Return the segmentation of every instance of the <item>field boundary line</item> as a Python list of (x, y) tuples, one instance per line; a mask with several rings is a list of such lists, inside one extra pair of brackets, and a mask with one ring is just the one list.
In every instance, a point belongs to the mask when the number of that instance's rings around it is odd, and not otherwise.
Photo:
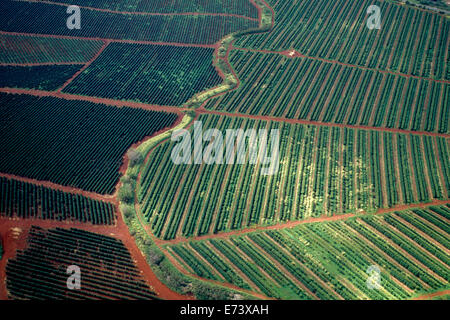
[(38, 180), (36, 179), (24, 177), (6, 173), (0, 172), (0, 177), (12, 180), (15, 180), (51, 189), (61, 191), (67, 193), (79, 195), (96, 200), (102, 201), (110, 203), (114, 203), (114, 199), (115, 195), (114, 194), (110, 195), (104, 195), (97, 193), (83, 190), (79, 188), (57, 184), (49, 181)]
[(188, 109), (172, 106), (162, 106), (143, 103), (125, 100), (118, 100), (106, 98), (101, 98), (90, 96), (77, 95), (75, 94), (62, 93), (54, 91), (48, 91), (29, 89), (22, 89), (10, 88), (6, 87), (4, 88), (0, 88), (0, 92), (12, 94), (22, 94), (35, 96), (40, 97), (51, 97), (68, 100), (81, 101), (86, 101), (98, 104), (102, 104), (110, 106), (119, 107), (124, 107), (139, 108), (152, 111), (157, 111), (173, 113), (180, 115)]
[(450, 295), (450, 290), (446, 290), (442, 291), (439, 291), (431, 293), (420, 295), (422, 296), (415, 297), (411, 299), (413, 300), (427, 300), (431, 298), (437, 297), (439, 296)]
[(190, 43), (170, 42), (148, 41), (145, 40), (117, 39), (94, 37), (67, 36), (65, 35), (43, 34), (30, 33), (22, 32), (11, 32), (0, 30), (0, 34), (6, 35), (19, 36), (26, 36), (39, 37), (59, 39), (72, 39), (90, 41), (107, 41), (113, 43), (122, 43), (135, 44), (154, 45), (167, 46), (190, 47), (213, 48), (217, 48), (217, 44), (198, 44)]
[(86, 63), (85, 63), (83, 67), (79, 70), (69, 79), (56, 91), (59, 93), (61, 93), (63, 89), (64, 89), (76, 78), (88, 68), (101, 54), (108, 46), (110, 42), (105, 40), (102, 46), (92, 58)]
[(324, 122), (308, 120), (298, 119), (283, 118), (279, 117), (267, 116), (254, 115), (238, 113), (226, 112), (219, 111), (200, 108), (197, 111), (201, 114), (211, 114), (221, 116), (236, 117), (247, 118), (257, 120), (269, 121), (284, 122), (294, 124), (298, 124), (318, 126), (334, 127), (355, 129), (375, 131), (398, 133), (418, 135), (432, 136), (437, 137), (450, 138), (450, 134), (446, 133), (431, 132), (421, 131), (414, 131), (402, 129), (395, 128), (379, 127), (375, 127), (363, 125), (342, 124), (340, 123)]
[(414, 203), (406, 205), (401, 205), (390, 208), (379, 208), (375, 213), (348, 213), (339, 215), (327, 216), (323, 216), (315, 218), (307, 218), (309, 219), (291, 221), (272, 225), (251, 227), (213, 234), (184, 238), (178, 238), (170, 240), (165, 240), (158, 238), (154, 238), (155, 243), (159, 246), (166, 244), (172, 244), (218, 238), (223, 239), (229, 238), (231, 236), (243, 235), (255, 232), (258, 232), (270, 230), (277, 230), (291, 228), (304, 224), (323, 222), (344, 220), (355, 217), (361, 217), (367, 215), (379, 215), (401, 211), (424, 208), (432, 206), (436, 206), (450, 204), (450, 199), (444, 200), (435, 200), (431, 202), (423, 203)]

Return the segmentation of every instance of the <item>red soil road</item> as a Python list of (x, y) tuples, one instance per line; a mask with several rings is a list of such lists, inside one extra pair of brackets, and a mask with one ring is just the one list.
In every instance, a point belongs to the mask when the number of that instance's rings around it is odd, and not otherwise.
[(84, 223), (72, 221), (62, 221), (31, 219), (12, 219), (0, 218), (0, 234), (2, 238), (6, 255), (0, 261), (0, 283), (3, 283), (0, 287), (0, 301), (7, 298), (5, 286), (5, 268), (7, 260), (14, 257), (17, 249), (24, 249), (26, 240), (22, 237), (16, 240), (11, 236), (12, 228), (20, 228), (25, 236), (28, 232), (33, 225), (48, 229), (57, 227), (66, 229), (75, 228), (115, 238), (122, 241), (129, 251), (137, 267), (141, 272), (143, 277), (151, 288), (157, 293), (159, 298), (172, 300), (191, 299), (191, 297), (181, 295), (170, 290), (158, 279), (151, 269), (142, 253), (137, 247), (133, 239), (129, 234), (128, 229), (119, 213), (116, 226), (100, 226)]
[[(354, 217), (364, 215), (364, 213), (357, 214), (351, 213), (346, 214), (329, 216), (324, 216), (316, 218), (310, 218), (303, 220), (291, 221), (274, 225), (266, 226), (258, 226), (237, 230), (215, 234), (185, 238), (181, 238), (170, 240), (165, 240), (153, 238), (153, 239), (158, 246), (165, 244), (173, 244), (185, 242), (218, 238), (227, 238), (231, 236), (245, 234), (258, 231), (277, 230), (295, 227), (302, 224), (326, 222), (343, 220)], [(382, 208), (377, 210), (374, 214), (379, 215), (399, 211), (403, 211), (411, 209), (424, 208), (431, 206), (445, 205), (450, 203), (450, 200), (435, 200), (428, 203), (401, 205), (391, 208)]]
[(161, 106), (122, 100), (115, 100), (111, 99), (94, 97), (63, 93), (52, 91), (47, 91), (28, 89), (4, 88), (0, 88), (0, 92), (8, 93), (13, 94), (20, 94), (31, 95), (39, 97), (51, 97), (69, 100), (82, 101), (86, 101), (99, 104), (103, 104), (118, 107), (124, 107), (139, 108), (147, 110), (156, 111), (160, 111), (178, 114), (178, 115), (182, 115), (187, 109), (178, 107), (170, 106)]
[[(116, 238), (122, 241), (129, 251), (137, 267), (150, 287), (157, 293), (159, 298), (170, 300), (182, 300), (193, 299), (193, 297), (181, 295), (171, 290), (156, 277), (147, 262), (144, 255), (139, 249), (130, 234), (128, 228), (124, 222), (118, 208), (118, 203), (116, 195), (120, 184), (120, 181), (116, 187), (116, 193), (113, 195), (102, 195), (71, 187), (58, 185), (50, 182), (31, 179), (0, 173), (1, 176), (43, 186), (62, 191), (81, 195), (99, 200), (111, 202), (115, 204), (117, 215), (117, 220), (115, 226), (99, 225), (95, 225), (74, 221), (61, 221), (36, 219), (4, 218), (0, 217), (0, 235), (2, 239), (5, 252), (4, 256), (0, 262), (0, 283), (5, 284), (5, 267), (8, 259), (14, 257), (17, 249), (23, 249), (25, 245), (26, 234), (32, 225), (36, 225), (47, 229), (59, 227), (62, 228), (75, 228)], [(172, 126), (159, 131), (141, 141), (134, 144), (130, 147), (135, 147), (147, 140), (165, 131), (178, 125), (181, 121), (183, 117), (179, 116)], [(17, 239), (11, 236), (11, 228), (20, 228), (24, 235)], [(7, 299), (6, 285), (0, 285), (0, 300)], [(123, 174), (128, 166), (128, 158), (125, 153), (122, 166), (119, 171)]]
[(426, 294), (413, 298), (413, 300), (428, 300), (437, 297), (446, 295), (450, 295), (450, 290), (446, 290), (444, 291), (440, 291), (432, 293)]
[[(212, 110), (208, 110), (203, 107), (196, 110), (202, 114), (210, 114), (226, 116), (231, 117), (240, 117), (258, 120), (284, 122), (294, 124), (299, 124), (319, 126), (335, 127), (344, 128), (357, 129), (387, 132), (408, 134), (423, 135), (437, 137), (450, 138), (450, 134), (440, 133), (435, 132), (415, 131), (401, 129), (381, 127), (374, 127), (362, 125), (356, 125), (333, 123), (313, 121), (308, 120), (296, 119), (292, 119), (269, 116), (251, 115), (247, 114), (237, 113), (224, 112)], [(0, 92), (2, 91), (0, 88)]]
[(65, 36), (63, 35), (42, 34), (28, 33), (12, 32), (0, 31), (0, 34), (22, 36), (29, 36), (49, 38), (60, 39), (73, 39), (95, 41), (104, 41), (120, 43), (136, 44), (157, 45), (169, 46), (186, 47), (214, 48), (220, 44), (192, 44), (188, 43), (168, 42), (161, 42), (145, 41), (135, 40), (115, 39), (92, 37)]
[[(87, 6), (77, 5), (79, 8), (89, 10), (110, 13), (116, 14), (133, 15), (156, 16), (216, 16), (233, 17), (255, 21), (260, 21), (256, 18), (253, 18), (242, 15), (226, 13), (206, 13), (194, 12), (172, 13), (163, 13), (143, 12), (139, 12), (119, 11), (107, 9), (91, 7)], [(43, 3), (55, 5), (68, 7), (70, 4), (57, 2), (42, 0), (19, 0), (19, 1), (39, 3)]]
[(89, 67), (100, 55), (106, 48), (109, 44), (111, 42), (107, 41), (105, 41), (104, 40), (103, 45), (93, 57), (78, 71), (60, 87), (57, 91), (58, 92), (60, 92), (72, 82), (75, 78)]
[(233, 45), (232, 50), (239, 50), (244, 51), (264, 53), (273, 54), (280, 54), (285, 56), (289, 58), (302, 58), (316, 60), (328, 63), (336, 64), (344, 66), (362, 69), (364, 70), (375, 71), (386, 74), (390, 74), (404, 77), (409, 78), (413, 78), (421, 80), (431, 81), (441, 83), (450, 84), (450, 80), (439, 80), (431, 78), (422, 77), (409, 74), (405, 74), (388, 70), (384, 70), (346, 63), (335, 60), (331, 60), (302, 54), (293, 49), (289, 50), (281, 51), (277, 51), (258, 49), (254, 49), (235, 47)]
[(82, 62), (41, 62), (39, 63), (0, 63), (0, 66), (4, 66), (21, 67), (27, 67), (40, 66), (59, 65), (83, 65), (86, 63)]

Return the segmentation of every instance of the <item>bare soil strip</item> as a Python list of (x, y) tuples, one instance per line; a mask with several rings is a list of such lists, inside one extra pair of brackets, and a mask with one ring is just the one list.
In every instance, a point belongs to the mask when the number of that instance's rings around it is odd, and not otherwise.
[[(214, 234), (184, 238), (178, 238), (170, 240), (154, 239), (158, 245), (180, 243), (188, 241), (221, 238), (226, 238), (235, 235), (240, 235), (258, 231), (277, 230), (295, 227), (302, 224), (344, 220), (350, 218), (366, 214), (364, 213), (357, 214), (351, 213), (329, 216), (324, 216), (316, 218), (310, 218), (303, 220), (292, 221), (268, 226), (258, 226)], [(429, 206), (436, 206), (449, 204), (450, 200), (435, 200), (428, 203), (418, 203), (405, 205), (401, 205), (390, 208), (386, 208), (378, 209), (374, 214), (378, 215), (382, 214), (411, 209), (416, 209), (425, 208)]]
[(189, 47), (212, 48), (216, 48), (217, 44), (193, 44), (189, 43), (167, 42), (160, 42), (137, 40), (115, 39), (92, 37), (88, 37), (70, 36), (47, 34), (38, 34), (32, 33), (14, 32), (0, 31), (0, 34), (22, 36), (29, 36), (49, 38), (60, 39), (73, 39), (95, 41), (105, 41), (113, 43), (114, 42), (119, 43), (138, 44), (157, 45), (168, 46)]
[(73, 80), (85, 70), (97, 59), (110, 43), (109, 41), (105, 41), (104, 40), (103, 45), (93, 57), (78, 71), (60, 87), (57, 91), (58, 92), (62, 92), (62, 90), (68, 86)]
[[(334, 123), (322, 122), (306, 120), (298, 119), (278, 118), (280, 117), (267, 116), (253, 115), (238, 113), (224, 112), (212, 110), (208, 110), (201, 108), (196, 110), (202, 114), (213, 114), (221, 116), (236, 117), (246, 118), (258, 120), (269, 121), (273, 121), (284, 122), (294, 124), (298, 124), (320, 126), (334, 127), (356, 129), (368, 130), (386, 132), (409, 134), (422, 135), (437, 137), (450, 138), (450, 134), (444, 133), (431, 132), (421, 131), (414, 131), (402, 129), (381, 127), (374, 127), (363, 125), (357, 125)], [(0, 93), (2, 90), (0, 87)]]
[(413, 300), (428, 300), (437, 297), (441, 296), (450, 295), (450, 290), (446, 290), (444, 291), (440, 291), (432, 293), (426, 294), (413, 298)]

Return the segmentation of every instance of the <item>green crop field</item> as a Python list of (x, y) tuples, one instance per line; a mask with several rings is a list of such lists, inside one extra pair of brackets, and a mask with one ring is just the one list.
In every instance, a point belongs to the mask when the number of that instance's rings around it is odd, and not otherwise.
[[(395, 4), (388, 1), (351, 1), (345, 0), (329, 1), (325, 0), (311, 1), (300, 1), (296, 4), (292, 1), (278, 1), (270, 0), (269, 2), (277, 13), (275, 27), (269, 34), (253, 35), (240, 38), (236, 43), (238, 47), (257, 49), (264, 49), (280, 51), (294, 49), (305, 55), (339, 61), (345, 63), (384, 70), (391, 70), (403, 73), (440, 79), (450, 79), (448, 55), (448, 37), (450, 21), (442, 16)], [(378, 31), (367, 28), (365, 10), (371, 5), (378, 5), (383, 13), (381, 22), (382, 28)]]
[(417, 131), (433, 131), (448, 133), (450, 84), (414, 78), (358, 68), (307, 58), (289, 58), (278, 54), (268, 53), (257, 53), (234, 50), (231, 55), (230, 60), (243, 84), (240, 88), (218, 98), (212, 99), (207, 103), (206, 108), (215, 110), (316, 121), (380, 127), (396, 128)]
[(185, 102), (197, 92), (219, 85), (223, 81), (212, 65), (212, 59), (213, 49), (203, 48), (190, 48), (167, 46), (154, 46), (134, 44), (111, 43), (106, 49), (101, 56), (67, 87), (62, 91), (64, 92), (99, 97), (138, 101), (152, 104), (177, 106)]
[[(294, 228), (277, 231), (253, 232), (244, 235), (200, 241), (193, 241), (175, 245), (167, 245), (166, 250), (185, 267), (188, 272), (213, 280), (232, 283), (241, 288), (249, 288), (273, 298), (293, 299), (403, 299), (431, 289), (436, 290), (445, 288), (449, 281), (448, 265), (450, 261), (447, 253), (450, 246), (448, 235), (450, 228), (446, 221), (450, 214), (450, 207), (444, 206), (395, 213), (378, 216), (363, 216), (337, 222), (325, 222), (301, 225)], [(381, 290), (369, 290), (364, 280), (367, 268), (374, 264), (380, 265), (382, 277)]]

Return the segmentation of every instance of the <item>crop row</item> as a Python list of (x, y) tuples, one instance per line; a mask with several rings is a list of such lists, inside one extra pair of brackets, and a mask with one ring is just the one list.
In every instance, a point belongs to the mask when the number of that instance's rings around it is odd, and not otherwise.
[[(141, 211), (157, 236), (166, 239), (172, 239), (181, 236), (199, 235), (243, 228), (253, 225), (276, 223), (282, 221), (297, 220), (313, 217), (363, 211), (369, 212), (398, 205), (447, 198), (449, 181), (443, 168), (449, 160), (442, 157), (448, 154), (448, 145), (445, 138), (414, 135), (398, 134), (333, 127), (311, 126), (207, 115), (201, 115), (198, 120), (203, 122), (203, 130), (217, 128), (225, 134), (226, 129), (269, 129), (278, 129), (280, 133), (279, 150), (279, 168), (273, 175), (265, 176), (260, 173), (261, 164), (175, 164), (171, 159), (171, 154), (176, 142), (166, 142), (155, 148), (143, 169), (138, 190), (138, 198)], [(203, 140), (203, 150), (209, 144)]]
[[(187, 257), (193, 256), (193, 248), (203, 247), (201, 254), (208, 257), (209, 266), (228, 264), (228, 269), (239, 273), (251, 280), (254, 288), (270, 297), (285, 299), (405, 299), (421, 293), (445, 287), (448, 283), (448, 272), (449, 260), (442, 242), (446, 237), (436, 237), (437, 233), (429, 232), (439, 226), (435, 222), (443, 221), (443, 216), (450, 215), (448, 206), (422, 208), (422, 215), (433, 217), (436, 221), (427, 220), (412, 211), (393, 213), (380, 216), (369, 215), (340, 221), (305, 224), (290, 229), (255, 232), (232, 237), (228, 240), (214, 239), (190, 242), (189, 246), (181, 244), (167, 246), (172, 249), (176, 248)], [(368, 285), (368, 278), (374, 275), (367, 271), (375, 266), (380, 270), (378, 290), (373, 290)], [(191, 265), (193, 271), (199, 276), (198, 269)], [(260, 280), (265, 274), (265, 281)], [(190, 265), (189, 258), (185, 262)], [(434, 211), (441, 212), (441, 216)]]
[(63, 90), (63, 92), (99, 97), (138, 101), (160, 105), (180, 105), (192, 97), (196, 93), (220, 84), (222, 80), (212, 64), (213, 49), (201, 48), (150, 45), (136, 44), (111, 43), (91, 65)]
[[(75, 229), (66, 230), (57, 228), (47, 230), (34, 226), (30, 229), (27, 241), (28, 245), (24, 250), (20, 250), (15, 258), (9, 260), (6, 266), (6, 285), (10, 298), (19, 299), (152, 299), (155, 295), (143, 278), (140, 272), (136, 267), (128, 251), (122, 242), (113, 238)], [(70, 290), (67, 286), (67, 268), (73, 264), (80, 268), (82, 290)]]
[(88, 61), (99, 51), (103, 44), (103, 42), (96, 40), (64, 39), (59, 39), (43, 37), (0, 34), (0, 63), (57, 63), (61, 62), (70, 63), (84, 63)]
[(67, 7), (45, 3), (4, 0), (2, 4), (2, 15), (0, 19), (0, 30), (10, 32), (16, 32), (38, 34), (47, 34), (79, 37), (145, 41), (164, 42), (172, 42), (196, 44), (214, 44), (226, 35), (237, 31), (250, 29), (259, 26), (257, 21), (231, 16), (187, 15), (136, 15), (81, 9), (82, 25), (80, 29), (67, 29), (66, 21), (69, 16), (66, 12)]
[(81, 195), (68, 193), (11, 179), (0, 177), (0, 216), (9, 217), (32, 218), (62, 220), (89, 222), (93, 224), (114, 224), (116, 219), (114, 206), (110, 203), (91, 199)]
[(82, 67), (79, 65), (46, 65), (44, 66), (0, 66), (0, 72), (2, 76), (0, 79), (0, 87), (34, 89), (40, 90), (53, 91), (59, 88), (78, 71)]
[(0, 142), (0, 171), (16, 175), (83, 189), (100, 193), (112, 193), (119, 178), (119, 170), (126, 150), (134, 143), (172, 124), (177, 115), (130, 108), (119, 108), (88, 102), (72, 101), (54, 98), (7, 94), (0, 94), (0, 111), (2, 115)]
[(239, 49), (231, 52), (230, 60), (237, 72), (242, 84), (238, 89), (209, 101), (205, 108), (258, 115), (264, 115), (316, 121), (380, 127), (397, 128), (415, 131), (431, 131), (448, 133), (448, 103), (450, 92), (450, 85), (430, 80), (419, 79), (362, 69), (304, 58), (288, 58), (278, 54), (247, 52)]
[(257, 18), (258, 15), (256, 7), (251, 4), (249, 0), (211, 0), (207, 1), (201, 0), (192, 0), (188, 2), (181, 0), (161, 0), (143, 1), (139, 0), (116, 2), (112, 2), (108, 0), (49, 0), (61, 3), (66, 3), (72, 5), (77, 5), (126, 12), (138, 12), (161, 13), (183, 13), (187, 12), (196, 13), (217, 13), (238, 14), (250, 17)]
[[(354, 1), (344, 0), (332, 1), (321, 0), (313, 2), (303, 1), (296, 3), (285, 1), (279, 1), (273, 6), (276, 13), (276, 23), (274, 28), (269, 34), (251, 35), (236, 40), (236, 45), (244, 48), (263, 49), (282, 51), (294, 48), (302, 54), (339, 61), (345, 63), (385, 70), (391, 70), (412, 75), (442, 79), (449, 79), (448, 38), (450, 23), (444, 16), (385, 1)], [(369, 17), (366, 12), (370, 5), (380, 6), (381, 22), (381, 29), (369, 29), (366, 24)]]

